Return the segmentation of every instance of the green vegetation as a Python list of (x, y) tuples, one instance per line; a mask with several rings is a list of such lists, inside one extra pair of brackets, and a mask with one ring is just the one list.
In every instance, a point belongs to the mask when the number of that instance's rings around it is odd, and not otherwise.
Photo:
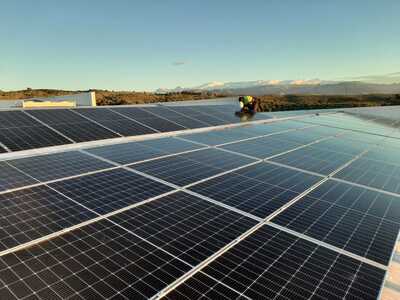
[(373, 95), (368, 95), (346, 96), (340, 95), (270, 95), (260, 96), (261, 107), (263, 111), (299, 110), (302, 109), (318, 109), (339, 108), (356, 107), (377, 106), (396, 105), (400, 105), (400, 94), (390, 95), (392, 94), (383, 94)]
[[(270, 95), (260, 96), (261, 108), (265, 111), (295, 110), (304, 109), (342, 108), (350, 107), (369, 106), (400, 105), (400, 94), (378, 94), (376, 95), (371, 94), (367, 95), (350, 96), (336, 95)], [(222, 94), (209, 93), (186, 92), (163, 94), (158, 94), (147, 92), (111, 91), (105, 90), (94, 90), (96, 93), (97, 105), (104, 105), (144, 104), (149, 103), (206, 99), (224, 97)], [(0, 99), (21, 99), (35, 97), (48, 97), (62, 95), (66, 95), (83, 91), (68, 91), (48, 89), (28, 89), (25, 90), (5, 92), (0, 90)]]

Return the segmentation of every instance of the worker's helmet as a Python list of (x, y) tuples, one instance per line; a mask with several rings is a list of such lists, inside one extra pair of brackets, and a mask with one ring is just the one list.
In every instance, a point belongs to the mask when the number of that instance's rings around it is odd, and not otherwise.
[(244, 101), (244, 97), (243, 96), (239, 96), (238, 101), (240, 102)]

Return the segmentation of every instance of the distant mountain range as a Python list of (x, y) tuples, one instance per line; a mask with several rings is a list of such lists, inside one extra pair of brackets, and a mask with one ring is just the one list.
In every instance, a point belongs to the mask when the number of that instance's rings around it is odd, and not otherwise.
[(277, 80), (265, 80), (241, 82), (211, 82), (196, 87), (188, 88), (178, 87), (174, 89), (158, 89), (155, 93), (183, 92), (181, 91), (200, 92), (211, 92), (220, 93), (228, 95), (238, 95), (242, 94), (259, 95), (274, 94), (278, 95), (291, 94), (341, 95), (377, 94), (387, 94), (400, 93), (400, 83), (374, 83), (366, 81), (323, 81), (316, 78), (311, 80), (287, 80), (283, 81)]

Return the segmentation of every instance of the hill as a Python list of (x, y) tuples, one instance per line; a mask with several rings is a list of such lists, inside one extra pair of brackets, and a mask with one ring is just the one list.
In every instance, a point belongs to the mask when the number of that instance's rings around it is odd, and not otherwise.
[[(113, 105), (136, 104), (177, 101), (205, 99), (223, 97), (223, 95), (211, 92), (174, 92), (161, 94), (146, 92), (124, 91), (94, 90), (90, 90), (96, 92), (97, 105)], [(38, 97), (44, 97), (59, 96), (83, 92), (87, 91), (71, 91), (51, 89), (25, 89), (27, 90), (12, 91), (6, 92), (0, 90), (0, 100), (5, 100), (24, 99)]]
[[(261, 106), (264, 111), (293, 110), (298, 109), (310, 109), (333, 108), (347, 107), (393, 105), (400, 105), (400, 94), (379, 94), (357, 95), (315, 95), (299, 94), (277, 95), (260, 95)], [(97, 105), (104, 105), (144, 104), (147, 103), (193, 100), (195, 100), (223, 97), (227, 94), (201, 91), (203, 92), (174, 92), (163, 94), (144, 92), (112, 91), (104, 90), (94, 90), (96, 93)], [(72, 91), (45, 89), (40, 89), (36, 90), (30, 89), (25, 90), (5, 92), (0, 91), (0, 99), (20, 99), (36, 97), (48, 97), (62, 95), (66, 95), (83, 91)]]
[(381, 83), (373, 83), (358, 81), (345, 81), (341, 82), (327, 81), (323, 81), (316, 79), (311, 80), (287, 80), (283, 81), (275, 80), (265, 80), (242, 82), (212, 82), (197, 87), (189, 88), (183, 88), (179, 87), (169, 90), (159, 90), (165, 92), (179, 92), (183, 91), (200, 92), (211, 92), (219, 94), (232, 95), (241, 95), (245, 94), (252, 95), (285, 95), (289, 94), (304, 95), (349, 95), (372, 94), (391, 94), (400, 93), (400, 83), (383, 84)]

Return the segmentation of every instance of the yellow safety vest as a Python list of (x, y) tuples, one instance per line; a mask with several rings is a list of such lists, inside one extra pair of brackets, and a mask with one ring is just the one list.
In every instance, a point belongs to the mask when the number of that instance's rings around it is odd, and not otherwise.
[(253, 97), (251, 96), (244, 96), (243, 99), (243, 104), (246, 105), (252, 103), (253, 99)]

